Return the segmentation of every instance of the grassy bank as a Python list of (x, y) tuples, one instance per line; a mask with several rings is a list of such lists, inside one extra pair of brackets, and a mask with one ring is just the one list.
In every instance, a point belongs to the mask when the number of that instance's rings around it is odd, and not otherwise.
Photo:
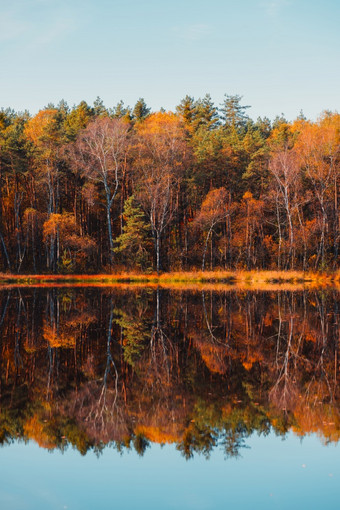
[(288, 286), (340, 286), (340, 271), (329, 273), (292, 271), (192, 271), (188, 272), (176, 272), (157, 274), (143, 274), (123, 272), (115, 274), (81, 275), (26, 275), (0, 274), (0, 285), (72, 285), (107, 286), (121, 284), (150, 285), (150, 286), (159, 285), (166, 287), (179, 286), (190, 286), (209, 285), (245, 287)]

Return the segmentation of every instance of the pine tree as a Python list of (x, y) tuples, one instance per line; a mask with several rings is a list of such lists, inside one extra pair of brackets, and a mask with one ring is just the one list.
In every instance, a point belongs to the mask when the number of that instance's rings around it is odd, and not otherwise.
[(182, 116), (186, 124), (189, 125), (193, 122), (195, 114), (195, 103), (194, 98), (188, 95), (187, 94), (185, 98), (181, 100), (180, 104), (176, 107), (176, 111)]
[(129, 122), (132, 120), (132, 114), (131, 109), (129, 106), (125, 106), (123, 101), (121, 99), (110, 111), (110, 115), (114, 118), (121, 118)]
[(149, 256), (146, 248), (148, 244), (147, 240), (149, 232), (149, 229), (144, 219), (144, 214), (139, 205), (136, 204), (134, 196), (131, 196), (125, 201), (123, 215), (125, 222), (123, 228), (123, 232), (114, 242), (118, 245), (113, 249), (117, 253), (124, 253), (125, 256), (124, 261), (128, 267), (137, 267), (140, 269), (144, 270), (148, 269)]
[(202, 127), (206, 129), (211, 130), (217, 127), (219, 123), (218, 111), (213, 102), (211, 98), (210, 94), (206, 94), (203, 99), (199, 99), (195, 102), (194, 119), (193, 124), (195, 131)]
[(94, 111), (85, 101), (81, 101), (81, 102), (78, 106), (74, 106), (71, 111), (67, 116), (64, 123), (64, 127), (65, 135), (69, 141), (74, 141), (81, 130), (85, 128), (93, 117)]
[(108, 113), (106, 108), (102, 100), (98, 95), (95, 101), (94, 100), (93, 107), (94, 115), (97, 116), (104, 116)]
[(138, 122), (143, 120), (149, 115), (151, 110), (147, 105), (144, 99), (145, 98), (139, 98), (139, 99), (135, 105), (132, 114), (134, 120)]
[(249, 118), (246, 114), (246, 110), (251, 106), (243, 106), (240, 104), (243, 96), (235, 95), (228, 95), (226, 94), (220, 110), (222, 119), (225, 127), (234, 130), (240, 130), (244, 129), (248, 122)]

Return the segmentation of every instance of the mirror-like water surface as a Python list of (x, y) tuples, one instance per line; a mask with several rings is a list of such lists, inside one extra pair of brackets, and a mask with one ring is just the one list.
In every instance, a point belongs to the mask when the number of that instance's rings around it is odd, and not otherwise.
[(254, 435), (247, 440), (249, 447), (242, 452), (242, 459), (229, 458), (226, 462), (223, 452), (218, 449), (214, 450), (208, 462), (201, 455), (188, 462), (181, 456), (173, 445), (153, 445), (141, 458), (134, 450), (121, 456), (113, 448), (106, 448), (99, 458), (89, 452), (84, 458), (76, 451), (69, 449), (63, 454), (56, 450), (52, 455), (35, 445), (14, 444), (1, 450), (1, 479), (0, 508), (8, 510), (61, 510), (65, 509), (80, 510), (125, 508), (130, 510), (140, 508), (153, 510), (188, 509), (192, 510), (229, 508), (234, 509), (270, 509), (305, 508), (316, 510), (326, 507), (337, 508), (340, 475), (339, 448), (332, 445), (324, 449), (316, 437), (306, 437), (302, 442), (290, 432), (284, 441), (270, 433), (267, 437)]
[(333, 503), (340, 496), (338, 450), (340, 427), (339, 398), (339, 293), (332, 289), (317, 291), (187, 291), (117, 288), (13, 288), (0, 291), (0, 382), (1, 412), (0, 417), (1, 463), (0, 508), (123, 508), (259, 508), (320, 508), (320, 504)]

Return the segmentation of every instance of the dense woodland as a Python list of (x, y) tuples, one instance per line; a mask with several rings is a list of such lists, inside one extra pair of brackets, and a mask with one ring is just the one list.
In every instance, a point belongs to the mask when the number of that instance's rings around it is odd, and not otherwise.
[(36, 440), (42, 447), (64, 449), (71, 444), (81, 452), (105, 447), (134, 448), (142, 454), (150, 442), (173, 443), (188, 458), (196, 452), (208, 455), (215, 446), (222, 447), (227, 456), (236, 456), (251, 433), (267, 434), (271, 431), (284, 436), (290, 429), (300, 436), (316, 432), (324, 442), (338, 442), (340, 437), (339, 348), (340, 319), (339, 296), (335, 289), (273, 292), (200, 291), (196, 292), (140, 289), (135, 292), (120, 287), (103, 290), (88, 288), (22, 288), (2, 289), (0, 296), (0, 445), (19, 438)]
[(150, 271), (189, 270), (196, 268), (335, 270), (338, 266), (340, 230), (339, 221), (340, 119), (339, 113), (324, 112), (316, 122), (308, 121), (302, 114), (292, 123), (279, 116), (273, 122), (261, 117), (255, 122), (248, 117), (248, 106), (242, 106), (242, 97), (226, 95), (223, 104), (216, 106), (207, 94), (202, 100), (186, 96), (178, 106), (175, 113), (162, 111), (152, 113), (142, 98), (131, 109), (122, 102), (108, 110), (98, 98), (91, 107), (84, 101), (70, 109), (63, 100), (57, 106), (49, 105), (34, 116), (3, 109), (0, 114), (0, 271), (16, 273), (90, 273), (126, 270)]

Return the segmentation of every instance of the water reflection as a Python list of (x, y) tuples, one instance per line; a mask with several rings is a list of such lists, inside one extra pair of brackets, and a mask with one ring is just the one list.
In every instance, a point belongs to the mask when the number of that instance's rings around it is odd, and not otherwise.
[(222, 448), (226, 457), (237, 457), (253, 432), (285, 435), (290, 430), (301, 436), (315, 431), (325, 443), (339, 441), (340, 427), (338, 377), (339, 311), (339, 295), (336, 290), (287, 292), (186, 291), (139, 289), (134, 291), (125, 289), (20, 288), (0, 291), (0, 374), (1, 418), (0, 441), (4, 443), (16, 438), (33, 439), (43, 448), (63, 450), (69, 443), (84, 454), (90, 449), (100, 452), (107, 444), (121, 450), (133, 448), (142, 455), (151, 442), (176, 444), (177, 448), (187, 459), (197, 452), (208, 456), (216, 446)]

